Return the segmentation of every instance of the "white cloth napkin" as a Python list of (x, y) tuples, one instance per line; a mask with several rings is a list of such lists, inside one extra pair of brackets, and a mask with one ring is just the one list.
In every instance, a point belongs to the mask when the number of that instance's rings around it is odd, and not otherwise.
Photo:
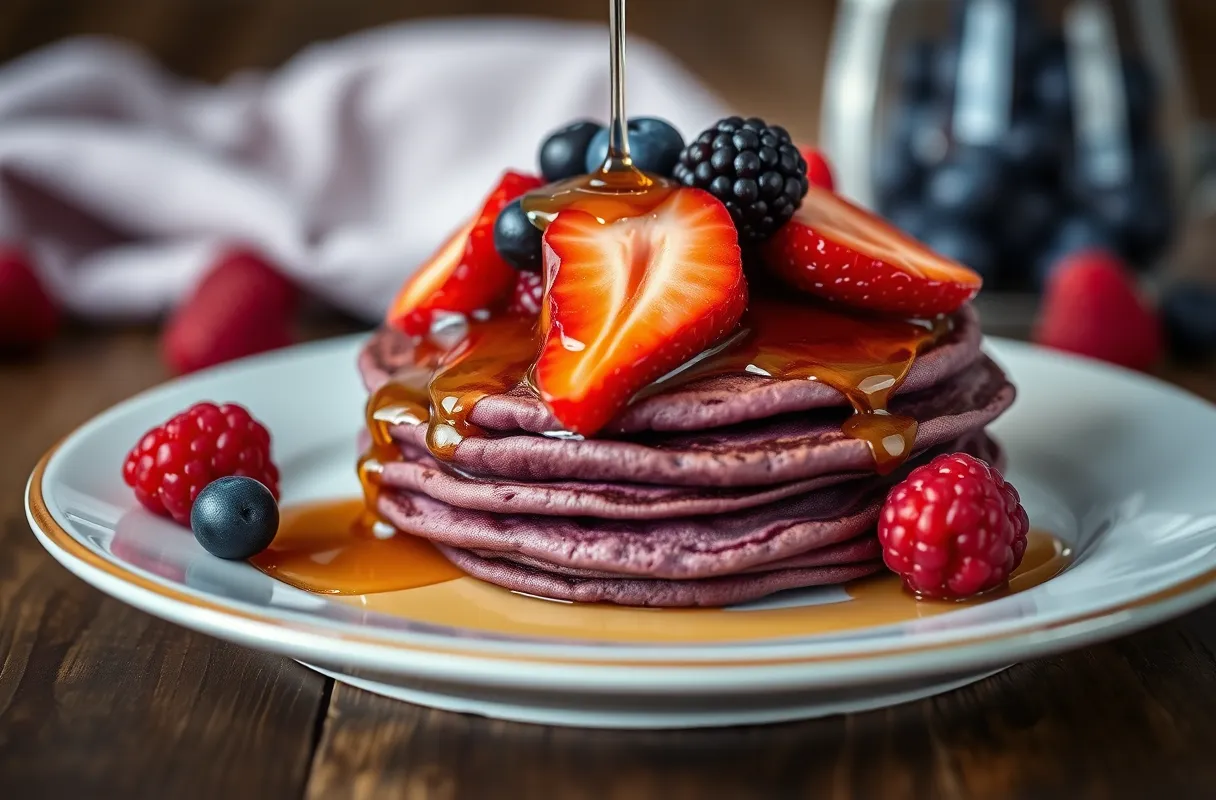
[[(31, 251), (49, 288), (72, 313), (95, 319), (140, 318), (162, 313), (187, 292), (220, 249), (238, 242), (259, 248), (305, 287), (347, 311), (374, 321), (403, 281), (476, 206), (506, 167), (536, 171), (535, 154), (545, 133), (577, 117), (605, 118), (608, 106), (607, 35), (603, 27), (541, 21), (484, 18), (405, 24), (311, 47), (273, 74), (242, 74), (217, 87), (179, 81), (126, 45), (99, 39), (69, 40), (0, 67), (0, 241), (19, 242)], [(628, 100), (630, 115), (661, 115), (692, 136), (725, 113), (723, 103), (664, 53), (644, 41), (630, 40)]]

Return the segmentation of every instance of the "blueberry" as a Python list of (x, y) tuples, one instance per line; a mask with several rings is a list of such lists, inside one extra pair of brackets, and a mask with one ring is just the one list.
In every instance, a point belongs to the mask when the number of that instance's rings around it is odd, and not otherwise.
[(893, 145), (896, 152), (910, 159), (919, 167), (929, 168), (939, 165), (946, 157), (949, 143), (948, 132), (948, 117), (939, 107), (929, 104), (909, 104), (897, 109), (891, 133)]
[(585, 163), (587, 159), (588, 146), (596, 135), (602, 131), (606, 132), (603, 126), (593, 121), (577, 121), (550, 134), (541, 147), (539, 153), (539, 163), (543, 177), (550, 182), (564, 179), (585, 173)]
[(1001, 139), (999, 147), (1008, 169), (1013, 175), (1042, 177), (1052, 175), (1058, 172), (1070, 142), (1069, 134), (1062, 126), (1046, 117), (1031, 116), (1019, 119), (1012, 124)]
[(1161, 312), (1167, 337), (1172, 350), (1181, 358), (1204, 358), (1216, 353), (1216, 286), (1208, 282), (1192, 280), (1180, 280), (1167, 288), (1162, 295)]
[(493, 234), (494, 246), (499, 255), (509, 264), (519, 270), (532, 271), (540, 271), (542, 266), (542, 256), (541, 252), (542, 232), (532, 224), (522, 208), (522, 197), (505, 206), (496, 219)]
[(1015, 55), (1018, 73), (1026, 66), (1034, 63), (1047, 46), (1049, 39), (1049, 32), (1037, 10), (1034, 2), (1023, 2), (1018, 4), (1016, 26)]
[(872, 179), (875, 190), (881, 204), (887, 208), (919, 196), (922, 188), (924, 175), (923, 170), (906, 154), (893, 147), (888, 147), (878, 155), (874, 162)]
[(1169, 154), (1159, 141), (1139, 148), (1133, 155), (1134, 169), (1137, 181), (1150, 184), (1155, 187), (1162, 187), (1162, 191), (1167, 191), (1172, 181), (1172, 170)]
[(888, 220), (897, 228), (915, 239), (923, 240), (930, 228), (931, 219), (923, 204), (916, 202), (902, 202), (892, 207), (886, 215)]
[(1046, 44), (1039, 56), (1037, 65), (1032, 71), (1030, 94), (1034, 109), (1038, 112), (1056, 121), (1065, 122), (1071, 118), (1072, 104), (1072, 93), (1065, 46), (1062, 40), (1054, 39)]
[(248, 559), (267, 548), (277, 533), (279, 521), (279, 509), (271, 492), (261, 483), (251, 478), (235, 476), (214, 480), (200, 492), (192, 508), (190, 519), (195, 538), (208, 552), (220, 558), (235, 560)]
[(986, 218), (994, 212), (1001, 198), (1004, 177), (999, 154), (989, 149), (970, 148), (957, 154), (931, 174), (926, 185), (926, 200), (937, 210), (946, 215), (974, 220)]
[[(629, 147), (634, 166), (644, 172), (665, 176), (671, 175), (685, 145), (682, 135), (669, 123), (664, 120), (655, 118), (635, 118), (628, 121)], [(585, 166), (587, 172), (598, 170), (607, 157), (609, 132), (605, 129), (596, 134), (586, 151)], [(745, 123), (739, 121), (737, 126), (732, 123), (733, 130), (729, 132), (722, 131), (719, 135), (725, 135), (727, 141), (732, 141), (736, 135), (757, 138), (752, 130), (736, 133)]]
[(933, 76), (934, 88), (938, 96), (945, 99), (952, 98), (955, 92), (957, 82), (958, 56), (958, 48), (952, 44), (938, 48), (934, 62)]
[(1155, 126), (1158, 102), (1157, 80), (1151, 70), (1141, 59), (1128, 59), (1123, 62), (1123, 78), (1128, 121), (1134, 137), (1140, 140), (1147, 139)]
[(1136, 183), (1127, 192), (1125, 197), (1115, 204), (1122, 216), (1119, 227), (1115, 231), (1121, 246), (1129, 261), (1142, 268), (1148, 268), (1166, 249), (1171, 239), (1174, 226), (1171, 198), (1167, 191), (1146, 184)]
[[(1013, 22), (1020, 28), (1035, 24), (1041, 24), (1036, 13), (1038, 0), (1004, 0), (1004, 4), (1008, 6), (1013, 16)], [(962, 35), (965, 30), (966, 15), (971, 6), (981, 4), (971, 0), (954, 0), (951, 4), (948, 29), (956, 36)]]
[(1023, 268), (1029, 267), (1028, 259), (1035, 255), (1035, 251), (1051, 233), (1058, 220), (1060, 204), (1055, 193), (1046, 189), (1030, 187), (1014, 192), (1002, 205), (999, 221), (1001, 228), (1001, 239), (1006, 251), (1022, 257)]
[(1163, 252), (1169, 243), (1175, 226), (1173, 203), (1168, 167), (1164, 156), (1159, 148), (1149, 148), (1135, 152), (1131, 179), (1126, 184), (1110, 187), (1094, 187), (1086, 184), (1079, 174), (1070, 184), (1080, 203), (1111, 232), (1123, 255), (1136, 266), (1147, 267)]
[(909, 43), (903, 50), (897, 63), (897, 68), (901, 91), (904, 97), (925, 100), (931, 97), (934, 86), (934, 72), (938, 55), (936, 46), (932, 42), (921, 40)]
[(997, 272), (998, 262), (998, 252), (988, 239), (976, 230), (955, 220), (933, 226), (925, 233), (923, 241), (929, 248), (970, 268), (986, 280), (992, 280)]
[(1044, 287), (1052, 271), (1063, 259), (1072, 254), (1083, 250), (1098, 249), (1105, 250), (1118, 255), (1119, 251), (1116, 239), (1100, 221), (1088, 214), (1074, 214), (1064, 218), (1058, 225), (1048, 240), (1048, 244), (1040, 254), (1035, 264), (1035, 280), (1038, 287)]

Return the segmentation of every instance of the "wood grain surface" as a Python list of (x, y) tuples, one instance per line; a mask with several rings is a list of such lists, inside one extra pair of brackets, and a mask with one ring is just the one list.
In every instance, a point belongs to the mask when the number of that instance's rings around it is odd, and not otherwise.
[[(23, 483), (37, 458), (64, 434), (100, 410), (163, 379), (153, 330), (73, 330), (41, 357), (0, 363), (0, 798), (629, 798), (1113, 798), (1216, 797), (1216, 606), (1123, 640), (1016, 667), (965, 690), (883, 711), (772, 727), (660, 733), (593, 732), (510, 724), (416, 708), (333, 683), (287, 660), (235, 647), (161, 622), (99, 594), (55, 564), (29, 533), (22, 506)], [(379, 0), (3, 0), (0, 4), (0, 60), (73, 33), (102, 33), (135, 39), (180, 73), (218, 80), (237, 68), (276, 65), (307, 42), (422, 14), (513, 10), (599, 20), (603, 0), (433, 3)], [(812, 0), (647, 0), (632, 4), (632, 28), (668, 46), (731, 100), (757, 113), (780, 115), (797, 134), (813, 134), (823, 53), (834, 4)], [(1183, 0), (1186, 34), (1201, 43), (1216, 30), (1216, 3)], [(1174, 366), (1162, 376), (1216, 399), (1216, 369)], [(353, 329), (349, 323), (332, 320), (308, 326), (311, 337)], [(1199, 48), (1187, 56), (1197, 72), (1210, 73), (1211, 49)]]

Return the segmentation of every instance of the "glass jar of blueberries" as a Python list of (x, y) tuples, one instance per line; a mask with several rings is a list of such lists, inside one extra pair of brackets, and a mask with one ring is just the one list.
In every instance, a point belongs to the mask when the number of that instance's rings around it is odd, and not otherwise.
[(1135, 268), (1148, 273), (1162, 261), (1177, 230), (1189, 166), (1187, 105), (1168, 0), (843, 0), (838, 16), (825, 91), (821, 142), (836, 166), (841, 192), (884, 215), (909, 234), (981, 272), (990, 290), (1034, 296), (1063, 255), (1097, 245), (1114, 251)]

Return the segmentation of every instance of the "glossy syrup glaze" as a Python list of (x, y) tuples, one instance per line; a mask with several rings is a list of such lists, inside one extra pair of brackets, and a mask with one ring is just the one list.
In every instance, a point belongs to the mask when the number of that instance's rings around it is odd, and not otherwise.
[(592, 214), (601, 222), (607, 224), (626, 218), (639, 216), (650, 212), (665, 200), (678, 187), (673, 181), (641, 172), (630, 164), (610, 162), (596, 172), (583, 176), (577, 176), (546, 187), (523, 198), (522, 205), (532, 223), (542, 230), (563, 210), (577, 210)]
[[(681, 383), (731, 374), (753, 374), (781, 380), (816, 380), (837, 389), (849, 402), (855, 413), (842, 425), (846, 435), (867, 442), (880, 474), (896, 469), (911, 452), (917, 428), (915, 419), (887, 412), (887, 402), (904, 380), (916, 356), (951, 330), (949, 320), (918, 322), (867, 316), (806, 301), (786, 302), (762, 297), (754, 299), (735, 333), (724, 344), (692, 362), (689, 367), (648, 388), (644, 394), (659, 392)], [(376, 474), (383, 463), (400, 458), (399, 446), (391, 439), (391, 428), (403, 424), (427, 424), (426, 446), (437, 459), (450, 461), (464, 438), (481, 434), (469, 418), (478, 400), (528, 384), (528, 374), (540, 344), (534, 320), (505, 316), (482, 321), (468, 320), (466, 332), (446, 347), (427, 340), (415, 343), (412, 360), (369, 398), (365, 418), (372, 443), (359, 468), (373, 508)]]
[(348, 499), (285, 508), (281, 514), (279, 531), (269, 548), (250, 560), (261, 571), (292, 586), (317, 593), (358, 595), (418, 588), (463, 577), (463, 573), (447, 561), (427, 540), (378, 526), (367, 512), (363, 499)]

